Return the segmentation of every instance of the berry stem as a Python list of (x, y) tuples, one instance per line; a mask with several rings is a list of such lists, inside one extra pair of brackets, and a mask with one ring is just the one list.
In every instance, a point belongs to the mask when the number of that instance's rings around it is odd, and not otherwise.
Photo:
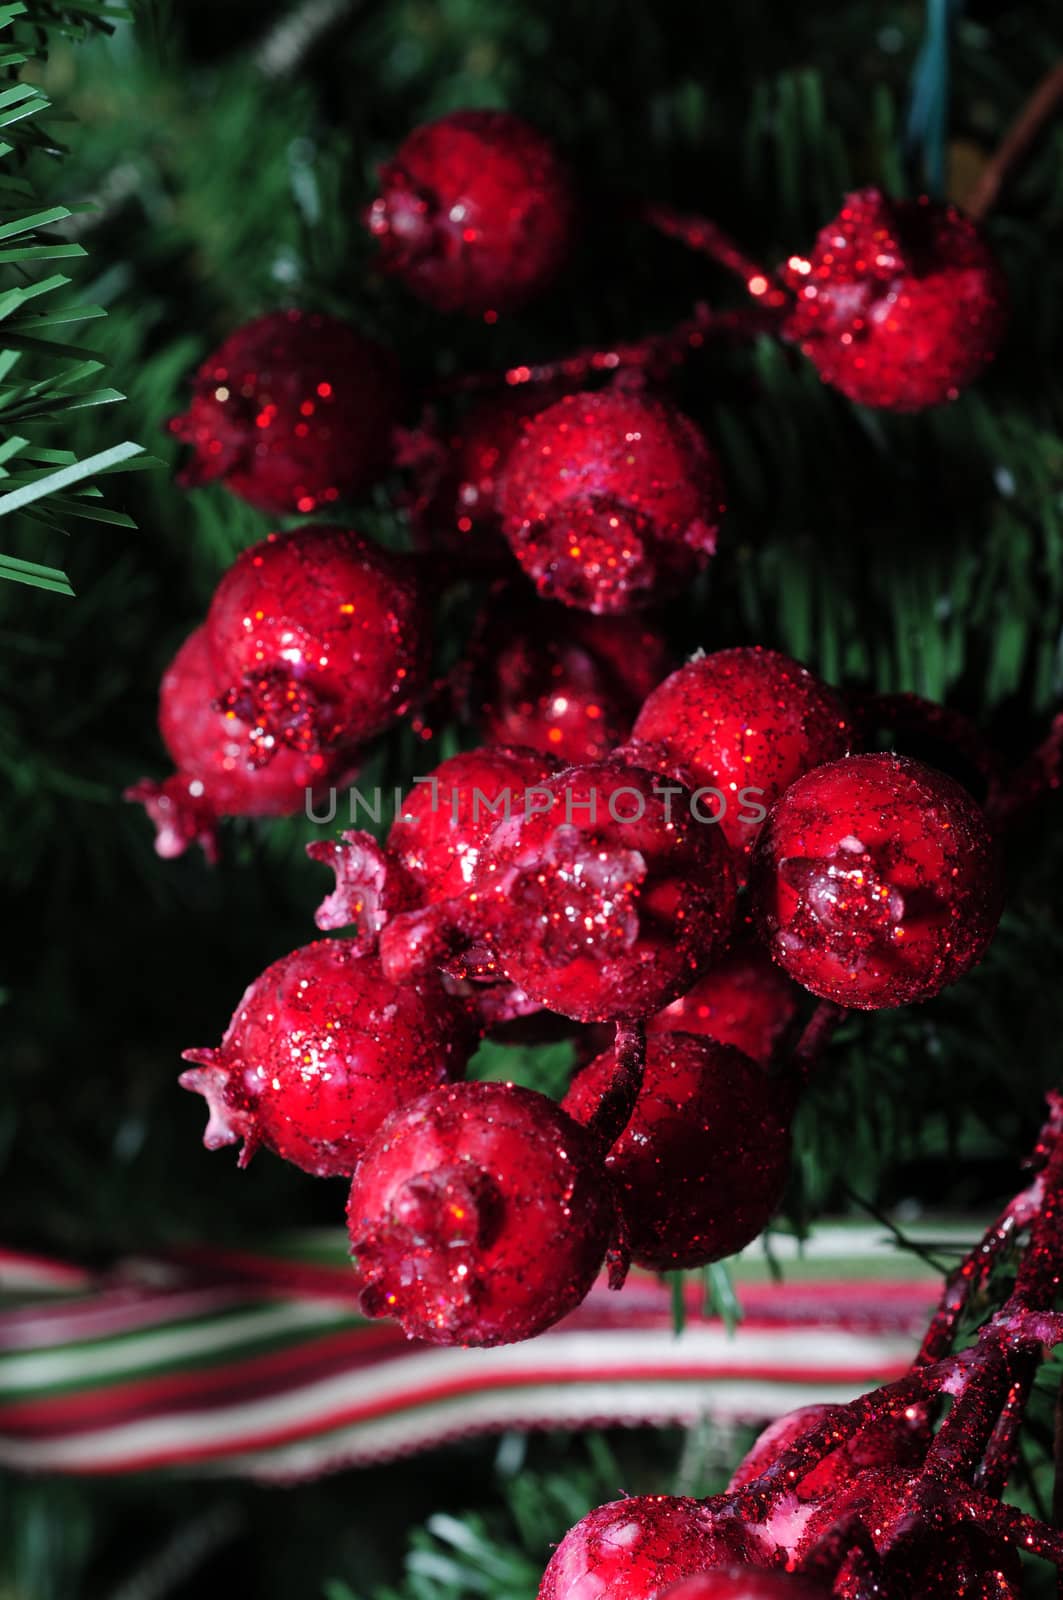
[(791, 1060), (801, 1083), (807, 1082), (818, 1063), (833, 1034), (847, 1013), (847, 1009), (830, 1001), (822, 1000), (817, 1003), (810, 1018), (803, 1028), (793, 1049)]
[(1024, 1352), (1014, 1358), (1012, 1364), (1012, 1378), (1004, 1404), (974, 1479), (975, 1487), (995, 1496), (1003, 1495), (1015, 1461), (1019, 1442), (1019, 1433), (1039, 1365), (1037, 1352)]
[(752, 1514), (767, 1511), (816, 1465), (873, 1420), (903, 1412), (905, 1408), (924, 1400), (932, 1391), (934, 1381), (952, 1377), (959, 1369), (959, 1362), (951, 1359), (923, 1372), (913, 1371), (876, 1391), (871, 1391), (844, 1405), (832, 1408), (826, 1417), (795, 1444), (780, 1453), (761, 1475), (739, 1491), (740, 1503)]
[(445, 394), (477, 392), (504, 386), (511, 389), (562, 382), (578, 387), (588, 379), (602, 374), (643, 373), (664, 376), (713, 338), (748, 339), (777, 328), (779, 315), (765, 304), (718, 312), (699, 302), (692, 316), (659, 334), (651, 334), (634, 341), (622, 341), (603, 347), (587, 347), (555, 360), (465, 374), (441, 384), (437, 392)]
[(951, 1350), (959, 1323), (973, 1292), (982, 1287), (999, 1257), (1029, 1220), (1028, 1209), (1032, 1196), (1032, 1190), (1027, 1190), (1010, 1202), (973, 1251), (963, 1260), (946, 1281), (939, 1304), (925, 1335), (915, 1363), (919, 1367), (929, 1366), (941, 1360)]
[(812, 1581), (829, 1587), (842, 1561), (856, 1550), (863, 1558), (863, 1572), (853, 1574), (860, 1586), (854, 1593), (854, 1600), (874, 1600), (876, 1593), (874, 1572), (877, 1565), (877, 1556), (868, 1533), (854, 1513), (846, 1513), (825, 1531), (803, 1555), (796, 1569)]
[(1041, 130), (1063, 102), (1063, 62), (1059, 62), (1044, 76), (1009, 128), (1000, 144), (985, 166), (967, 207), (968, 213), (975, 221), (983, 221), (993, 208), (1005, 184), (1032, 146)]
[(646, 1055), (646, 1032), (644, 1023), (617, 1021), (614, 1050), (615, 1066), (613, 1077), (587, 1126), (605, 1154), (625, 1130), (634, 1111), (644, 1078)]
[[(1000, 1502), (1018, 1445), (1018, 1425), (1042, 1359), (1063, 1337), (1063, 1317), (1054, 1310), (1063, 1273), (1063, 1095), (1053, 1092), (1031, 1163), (1036, 1173), (950, 1277), (917, 1357), (906, 1377), (836, 1409), (733, 1497), (749, 1522), (767, 1517), (817, 1464), (868, 1425), (882, 1423), (915, 1405), (939, 1409), (947, 1397), (953, 1403), (927, 1452), (922, 1468), (907, 1479), (885, 1517), (878, 1512), (869, 1566), (865, 1529), (858, 1512), (828, 1528), (801, 1562), (802, 1570), (832, 1579), (845, 1558), (863, 1553), (864, 1564), (847, 1568), (859, 1594), (878, 1592), (875, 1583), (888, 1580), (891, 1554), (909, 1548), (915, 1527), (931, 1530), (951, 1521), (965, 1523), (1063, 1567), (1063, 1531)], [(1005, 1248), (1022, 1232), (1029, 1236), (1012, 1291), (1002, 1306), (982, 1324), (975, 1342), (958, 1354), (950, 1353), (972, 1292), (983, 1287)]]
[(1009, 1366), (1005, 1353), (997, 1346), (991, 1345), (984, 1350), (976, 1351), (961, 1380), (962, 1393), (955, 1397), (953, 1405), (937, 1433), (926, 1457), (926, 1470), (932, 1474), (948, 1475), (972, 1482), (993, 1434), (1009, 1389)]
[(666, 236), (681, 241), (690, 249), (706, 255), (742, 279), (749, 294), (761, 304), (779, 308), (787, 303), (786, 292), (779, 287), (772, 274), (745, 254), (737, 244), (718, 226), (707, 219), (677, 211), (670, 207), (658, 204), (649, 204), (642, 209), (643, 221)]

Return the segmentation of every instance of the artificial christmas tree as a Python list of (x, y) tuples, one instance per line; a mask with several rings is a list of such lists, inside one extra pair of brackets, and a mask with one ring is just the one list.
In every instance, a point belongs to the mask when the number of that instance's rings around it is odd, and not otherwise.
[[(0, 1107), (0, 1152), (12, 1219), (0, 1246), (0, 1460), (14, 1472), (0, 1517), (0, 1583), (23, 1595), (188, 1594), (233, 1583), (336, 1600), (531, 1600), (540, 1579), (702, 1600), (1043, 1598), (1059, 1546), (1052, 1524), (1055, 1345), (1054, 1123), (1035, 1154), (1035, 1186), (962, 1267), (918, 1356), (911, 1300), (863, 1282), (855, 1248), (805, 1283), (788, 1255), (828, 1217), (886, 1217), (927, 1285), (992, 1212), (1058, 1071), (1060, 640), (1058, 284), (1054, 20), (1039, 0), (1005, 16), (982, 7), (643, 8), (615, 28), (579, 5), (357, 8), (288, 0), (216, 14), (150, 1), (127, 23), (106, 6), (0, 6), (10, 179), (1, 314), (4, 495), (10, 692), (0, 721), (16, 946), (4, 985), (13, 1044)], [(201, 1150), (202, 1108), (173, 1084), (188, 1039), (221, 1037), (248, 973), (262, 973), (221, 1046), (191, 1068), (223, 1131), (274, 1147), (246, 1173)], [(129, 392), (125, 428), (168, 460), (96, 492), (90, 476), (125, 464), (88, 344)], [(402, 1461), (260, 1497), (244, 1478), (286, 1482), (402, 1451)], [(593, 1506), (608, 1506), (608, 1551), (563, 1531)], [(788, 1382), (803, 1412), (747, 1450)], [(574, 1466), (538, 1427), (586, 1429)], [(383, 1373), (397, 1350), (409, 1375), (396, 1412)], [(159, 827), (158, 859), (142, 815), (118, 799), (131, 783)], [(54, 138), (47, 95), (82, 119)], [(57, 258), (80, 286), (60, 311)], [(735, 1266), (716, 1258), (768, 1225)], [(339, 1184), (352, 1187), (348, 1266)], [(592, 1425), (641, 1421), (631, 1438)]]

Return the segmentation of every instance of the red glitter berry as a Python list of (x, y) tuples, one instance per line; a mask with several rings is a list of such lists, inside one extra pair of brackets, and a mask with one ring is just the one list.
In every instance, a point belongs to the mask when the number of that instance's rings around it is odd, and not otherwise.
[[(922, 1461), (931, 1437), (924, 1408), (916, 1406), (897, 1417), (889, 1413), (874, 1419), (834, 1450), (821, 1455), (801, 1476), (792, 1478), (793, 1491), (800, 1501), (819, 1500), (848, 1486), (858, 1472), (871, 1467), (915, 1467)], [(800, 1444), (830, 1418), (832, 1407), (815, 1403), (789, 1412), (765, 1428), (734, 1472), (728, 1488), (732, 1492), (746, 1488), (771, 1467), (784, 1452)]]
[(157, 828), (156, 851), (166, 859), (178, 856), (192, 843), (198, 843), (210, 861), (218, 859), (218, 820), (225, 816), (271, 816), (293, 814), (304, 808), (307, 793), (336, 780), (351, 775), (351, 759), (282, 749), (267, 767), (256, 767), (248, 762), (246, 734), (235, 721), (214, 707), (219, 692), (203, 628), (199, 628), (185, 641), (161, 678), (158, 728), (178, 772), (161, 782), (145, 779), (127, 789), (125, 798), (142, 803)]
[(243, 551), (219, 583), (208, 613), (206, 632), (219, 681), (227, 686), (222, 706), (247, 726), (251, 759), (264, 765), (285, 745), (308, 754), (359, 743), (394, 723), (423, 688), (428, 666), (428, 628), (425, 605), (411, 562), (384, 550), (350, 529), (311, 525), (274, 535)]
[(452, 560), (454, 578), (514, 571), (513, 553), (502, 535), (498, 493), (505, 466), (527, 420), (550, 405), (561, 394), (557, 386), (532, 384), (508, 390), (472, 407), (444, 438), (428, 424), (404, 435), (398, 462), (412, 469), (415, 485), (409, 508), (414, 535), (421, 548), (446, 554)]
[(597, 1507), (570, 1529), (555, 1551), (545, 1571), (537, 1600), (652, 1600), (669, 1585), (723, 1563), (768, 1560), (771, 1554), (736, 1515), (726, 1516), (715, 1502), (668, 1496), (634, 1496)]
[(594, 616), (539, 602), (533, 611), (491, 640), (479, 687), (480, 725), (484, 738), (491, 743), (526, 745), (575, 763), (601, 761), (628, 736), (640, 705), (671, 665), (666, 642), (652, 626), (635, 618)]
[(718, 960), (696, 981), (692, 988), (647, 1022), (649, 1033), (676, 1032), (703, 1035), (732, 1046), (764, 1066), (771, 1060), (781, 1038), (796, 1015), (799, 990), (755, 940), (747, 940)]
[(197, 1064), (179, 1079), (184, 1087), (204, 1095), (211, 1113), (203, 1143), (210, 1149), (244, 1140), (240, 1164), (245, 1165), (260, 1143), (315, 1176), (349, 1176), (371, 1137), (391, 1111), (461, 1074), (474, 1040), (467, 1016), (432, 976), (401, 987), (388, 982), (375, 958), (360, 955), (345, 940), (319, 940), (273, 963), (247, 989), (218, 1048), (185, 1051), (184, 1058)]
[(626, 612), (686, 583), (714, 553), (722, 509), (720, 467), (696, 426), (672, 405), (629, 390), (614, 389), (566, 396), (531, 421), (509, 456), (499, 493), (504, 531), (521, 565), (544, 595), (595, 613)]
[(381, 172), (381, 191), (368, 212), (368, 228), (380, 244), (383, 267), (399, 276), (410, 291), (440, 311), (459, 311), (475, 315), (509, 309), (534, 296), (551, 281), (568, 253), (574, 229), (575, 209), (570, 177), (549, 140), (529, 124), (505, 111), (459, 111), (413, 130)]
[(437, 1090), (396, 1113), (379, 1131), (355, 1173), (347, 1212), (351, 1247), (364, 1281), (362, 1308), (369, 1316), (395, 1316), (409, 1335), (440, 1344), (493, 1345), (530, 1339), (580, 1304), (600, 1268), (615, 1225), (614, 1202), (592, 1140), (547, 1096), (511, 1085), (474, 1082)]
[(663, 796), (657, 778), (642, 769), (614, 762), (565, 769), (537, 790), (535, 806), (498, 824), (482, 847), (473, 885), (476, 900), (470, 910), (496, 950), (504, 974), (546, 1008), (584, 1022), (645, 1018), (685, 990), (726, 940), (734, 913), (735, 885), (731, 855), (719, 828), (694, 820), (682, 790)]
[(190, 487), (221, 479), (232, 492), (268, 514), (312, 513), (360, 490), (385, 464), (399, 400), (398, 371), (390, 353), (339, 319), (291, 309), (264, 316), (237, 329), (204, 362), (196, 374), (190, 409), (169, 423), (170, 430), (194, 452), (179, 481)]
[(401, 977), (403, 963), (428, 940), (433, 956), (451, 977), (470, 980), (478, 987), (468, 990), (486, 1021), (493, 1024), (540, 1009), (503, 980), (493, 951), (474, 938), (448, 937), (436, 948), (435, 932), (450, 902), (464, 895), (471, 882), (481, 846), (501, 818), (525, 809), (527, 792), (543, 781), (557, 766), (549, 756), (527, 750), (487, 748), (450, 757), (409, 791), (391, 828), (385, 851), (366, 832), (345, 832), (340, 842), (316, 842), (307, 847), (311, 857), (335, 869), (338, 886), (317, 911), (316, 921), (321, 928), (355, 927), (360, 948), (375, 948), (378, 938), (386, 970)]
[(809, 772), (786, 791), (761, 831), (753, 861), (754, 906), (758, 924), (776, 960), (811, 992), (849, 1007), (876, 1009), (928, 999), (980, 961), (999, 920), (1002, 897), (997, 854), (985, 817), (968, 793), (949, 777), (918, 762), (886, 753), (850, 757)]
[[(673, 1032), (648, 1038), (644, 1081), (631, 1120), (608, 1154), (606, 1164), (615, 1181), (635, 1262), (658, 1271), (698, 1267), (736, 1253), (760, 1234), (778, 1205), (787, 1176), (790, 1150), (790, 1107), (786, 1088), (737, 1050), (707, 1038)], [(581, 1125), (589, 1122), (616, 1074), (615, 1052), (610, 1048), (577, 1075), (562, 1104)]]
[(695, 657), (665, 680), (648, 698), (634, 725), (632, 752), (645, 743), (692, 787), (715, 791), (704, 803), (719, 808), (723, 833), (735, 848), (749, 848), (768, 809), (794, 780), (813, 767), (849, 753), (853, 737), (852, 719), (841, 696), (800, 664), (779, 652), (756, 647), (730, 649)]
[(437, 903), (465, 893), (473, 879), (481, 848), (500, 819), (525, 811), (526, 791), (542, 783), (557, 767), (550, 757), (531, 750), (491, 747), (460, 753), (448, 759), (409, 791), (389, 832), (388, 846), (407, 875), (418, 887), (422, 904)]
[(821, 230), (810, 258), (791, 257), (782, 274), (797, 296), (785, 330), (815, 365), (822, 378), (859, 404), (911, 412), (954, 399), (992, 360), (1003, 338), (1007, 317), (1007, 283), (978, 226), (952, 207), (922, 199), (915, 201), (890, 200), (876, 189), (849, 194), (839, 216)]
[(829, 1600), (828, 1592), (820, 1587), (813, 1587), (802, 1577), (784, 1572), (751, 1567), (728, 1566), (689, 1578), (659, 1593), (655, 1600)]

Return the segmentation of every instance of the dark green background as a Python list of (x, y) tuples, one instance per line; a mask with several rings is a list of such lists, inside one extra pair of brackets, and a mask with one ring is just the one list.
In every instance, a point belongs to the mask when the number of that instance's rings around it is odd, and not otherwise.
[[(110, 313), (90, 329), (129, 403), (63, 425), (62, 443), (85, 451), (130, 436), (170, 459), (162, 421), (181, 406), (187, 372), (235, 324), (268, 306), (299, 302), (345, 313), (398, 348), (412, 385), (460, 366), (499, 365), (670, 325), (698, 298), (735, 305), (739, 291), (716, 268), (625, 220), (627, 196), (656, 196), (711, 215), (769, 261), (807, 244), (850, 185), (874, 181), (907, 193), (923, 185), (925, 138), (905, 131), (925, 21), (921, 6), (752, 1), (717, 5), (556, 0), (370, 0), (341, 7), (314, 46), (283, 61), (276, 28), (311, 7), (184, 2), (143, 7), (135, 30), (53, 52), (42, 79), (71, 124), (68, 159), (35, 175), (58, 198), (97, 201), (79, 236), (91, 252), (76, 286)], [(67, 566), (79, 595), (71, 601), (4, 585), (0, 616), (6, 671), (0, 718), (8, 952), (3, 983), (9, 1045), (0, 1085), (0, 1153), (6, 1242), (102, 1263), (121, 1251), (195, 1237), (259, 1239), (274, 1227), (340, 1221), (343, 1187), (314, 1181), (266, 1156), (241, 1175), (230, 1156), (202, 1151), (202, 1103), (176, 1090), (179, 1050), (216, 1039), (244, 985), (263, 965), (307, 938), (324, 876), (302, 858), (303, 824), (234, 825), (221, 867), (157, 861), (145, 820), (117, 799), (125, 783), (165, 765), (153, 723), (156, 683), (169, 654), (199, 617), (224, 564), (268, 525), (217, 489), (185, 495), (166, 469), (111, 481), (109, 499), (137, 517), (139, 533), (80, 528), (69, 541), (22, 535), (19, 552)], [(954, 407), (912, 419), (861, 412), (823, 389), (805, 364), (773, 344), (709, 352), (678, 381), (679, 397), (721, 449), (732, 507), (713, 569), (672, 617), (676, 649), (755, 641), (791, 650), (837, 682), (948, 697), (1016, 758), (1042, 734), (1062, 691), (1063, 481), (1058, 337), (1063, 305), (1063, 134), (1055, 127), (1005, 196), (991, 229), (1016, 291), (1012, 331), (993, 372)], [(1010, 910), (986, 965), (932, 1005), (847, 1023), (801, 1118), (788, 1226), (822, 1210), (901, 1200), (980, 1213), (1007, 1189), (1057, 1067), (1062, 1024), (1059, 805), (1048, 802), (1009, 846)], [(491, 1445), (283, 1493), (184, 1483), (3, 1485), (0, 1596), (29, 1600), (105, 1597), (200, 1518), (236, 1507), (232, 1535), (188, 1577), (158, 1591), (184, 1600), (209, 1585), (295, 1600), (336, 1577), (361, 1596), (397, 1568), (408, 1525), (439, 1505), (500, 1507)], [(584, 244), (549, 298), (495, 329), (438, 318), (377, 277), (359, 221), (376, 165), (417, 121), (470, 104), (507, 106), (539, 120), (569, 152), (584, 185)], [(971, 4), (957, 13), (951, 55), (951, 180), (961, 190), (1063, 43), (1056, 6)], [(671, 1481), (680, 1441), (665, 1435), (620, 1444), (623, 1467), (596, 1466), (587, 1495)], [(386, 484), (351, 519), (391, 543), (406, 537)], [(415, 767), (402, 734), (383, 747), (370, 774), (401, 782)], [(530, 1540), (566, 1523), (544, 1488)], [(560, 1444), (532, 1445), (537, 1470), (560, 1469)], [(457, 625), (442, 619), (444, 653)]]

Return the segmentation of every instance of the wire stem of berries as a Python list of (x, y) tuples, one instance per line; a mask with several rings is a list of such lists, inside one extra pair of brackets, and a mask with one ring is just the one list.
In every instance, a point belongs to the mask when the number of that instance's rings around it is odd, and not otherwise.
[(717, 224), (699, 216), (683, 213), (661, 204), (650, 204), (643, 208), (642, 217), (645, 222), (666, 236), (680, 241), (690, 249), (707, 256), (741, 279), (750, 295), (762, 306), (780, 312), (788, 305), (789, 295), (779, 284), (774, 274), (749, 257)]
[[(935, 1408), (947, 1395), (952, 1403), (917, 1472), (892, 1476), (888, 1493), (874, 1496), (875, 1526), (871, 1560), (877, 1564), (879, 1583), (902, 1544), (911, 1547), (914, 1527), (921, 1525), (928, 1539), (944, 1523), (973, 1524), (984, 1532), (1063, 1566), (1063, 1533), (998, 1501), (1015, 1459), (1018, 1422), (1039, 1363), (1063, 1337), (1063, 1317), (1052, 1309), (1063, 1263), (1063, 1095), (1054, 1092), (1031, 1162), (1035, 1172), (1032, 1182), (1009, 1203), (979, 1243), (953, 1272), (908, 1375), (844, 1407), (828, 1409), (821, 1424), (782, 1452), (761, 1475), (738, 1491), (738, 1500), (748, 1521), (761, 1521), (824, 1458), (875, 1420), (897, 1418), (921, 1403)], [(954, 1352), (962, 1315), (1003, 1254), (1025, 1232), (1029, 1240), (1012, 1291), (1002, 1307), (986, 1321), (972, 1347)], [(796, 1569), (820, 1577), (825, 1555), (832, 1554), (842, 1522), (847, 1523), (845, 1545), (855, 1544), (860, 1515), (848, 1501), (848, 1487), (839, 1494), (838, 1519), (827, 1515), (814, 1518), (815, 1542), (797, 1550)]]
[[(808, 1407), (772, 1424), (736, 1471), (729, 1492), (696, 1503), (667, 1496), (622, 1500), (593, 1511), (565, 1535), (544, 1575), (539, 1600), (572, 1600), (591, 1591), (636, 1600), (672, 1593), (671, 1584), (691, 1579), (690, 1600), (811, 1595), (847, 1600), (902, 1596), (907, 1600), (938, 1600), (946, 1594), (1015, 1600), (1022, 1591), (1018, 1552), (1045, 1558), (1063, 1570), (1063, 1531), (1000, 1500), (1017, 1455), (1019, 1425), (1040, 1364), (1063, 1339), (1063, 1315), (1054, 1309), (1063, 1268), (1063, 1093), (1055, 1092), (1031, 1160), (1032, 1180), (1011, 1202), (948, 1279), (920, 1349), (906, 1375), (843, 1406)], [(997, 1264), (1026, 1236), (1012, 1291), (967, 1345), (965, 1314), (980, 1299)]]
[(589, 1131), (606, 1153), (620, 1137), (630, 1121), (643, 1086), (646, 1063), (646, 1029), (643, 1021), (626, 1022), (617, 1022), (614, 1051), (616, 1072), (587, 1125)]

